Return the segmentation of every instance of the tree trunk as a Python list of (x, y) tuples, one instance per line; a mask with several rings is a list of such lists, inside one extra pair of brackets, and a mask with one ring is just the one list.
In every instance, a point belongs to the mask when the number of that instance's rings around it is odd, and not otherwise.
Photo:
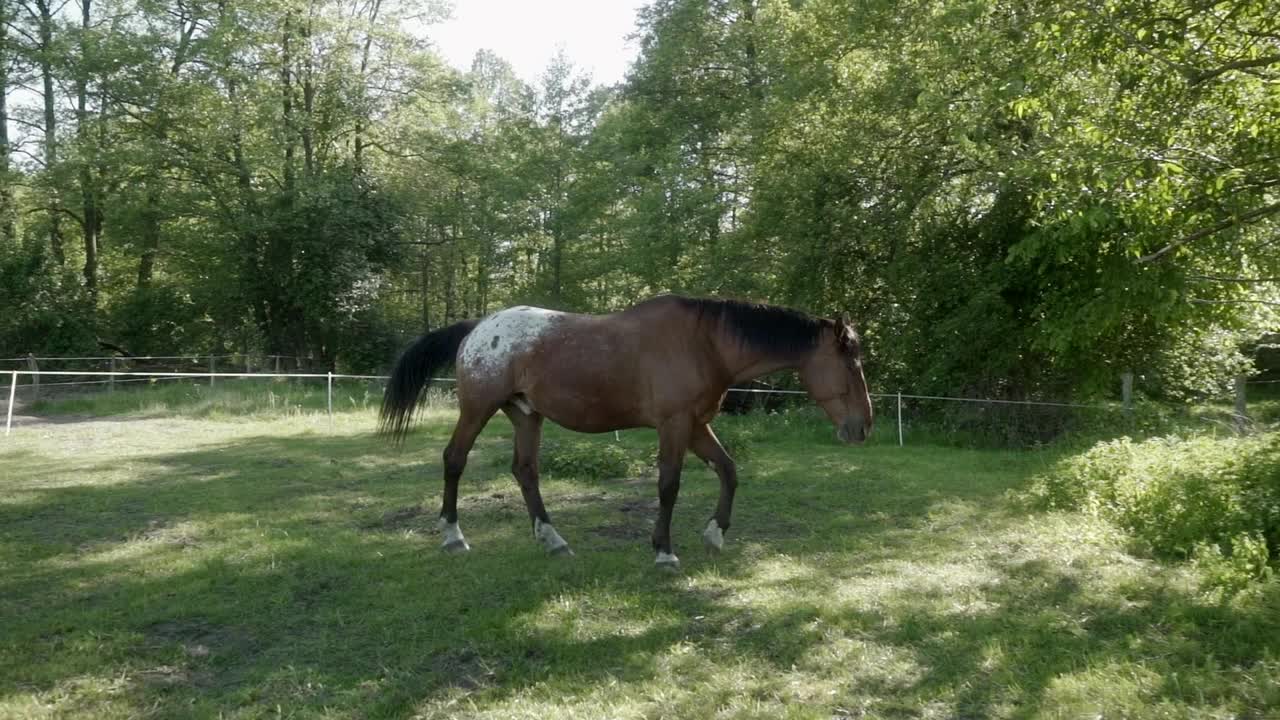
[(563, 165), (563, 157), (557, 157), (557, 166), (555, 172), (553, 188), (553, 206), (550, 212), (551, 228), (553, 245), (552, 250), (552, 296), (557, 306), (561, 305), (563, 281), (564, 232), (563, 231), (564, 199), (562, 195)]
[[(143, 181), (146, 188), (145, 203), (141, 216), (143, 226), (141, 231), (142, 249), (138, 269), (138, 287), (147, 287), (152, 280), (161, 237), (160, 225), (163, 215), (160, 205), (161, 197), (161, 168), (153, 167), (148, 169)], [(178, 40), (169, 76), (176, 79), (186, 61), (191, 41), (198, 24), (198, 18), (180, 14), (178, 18)], [(159, 142), (167, 141), (168, 115), (160, 114), (153, 127), (153, 133)]]
[(312, 36), (314, 13), (314, 2), (310, 6), (307, 22), (302, 31), (303, 68), (302, 73), (303, 97), (303, 118), (301, 126), (301, 135), (304, 157), (304, 175), (309, 181), (315, 174), (314, 139), (314, 104), (315, 100), (314, 67)]
[(91, 14), (92, 0), (81, 0), (82, 16), (80, 47), (80, 65), (77, 69), (76, 89), (77, 97), (76, 114), (77, 126), (76, 131), (81, 153), (79, 175), (82, 204), (82, 217), (84, 249), (85, 256), (83, 271), (85, 286), (89, 293), (91, 305), (96, 309), (97, 303), (98, 249), (100, 223), (98, 217), (98, 209), (91, 164), (88, 155), (90, 140), (89, 132), (88, 87), (89, 64), (87, 35), (91, 27)]
[(293, 114), (292, 57), (291, 51), (292, 31), (292, 11), (287, 11), (284, 18), (282, 31), (281, 84), (283, 123), (285, 136), (284, 163), (282, 174), (285, 192), (292, 194), (296, 188), (295, 171), (294, 167), (296, 150), (295, 139), (296, 132)]
[(8, 87), (8, 70), (11, 54), (9, 50), (7, 33), (8, 13), (7, 0), (0, 0), (0, 243), (9, 244), (16, 240), (14, 196), (8, 176), (10, 169), (10, 146), (9, 142), (7, 97)]
[(144, 181), (146, 188), (144, 208), (142, 212), (141, 251), (138, 268), (137, 287), (141, 289), (150, 286), (153, 277), (155, 261), (160, 239), (160, 191), (158, 178), (149, 174)]
[[(57, 163), (56, 103), (52, 63), (53, 45), (53, 19), (49, 0), (36, 0), (36, 6), (39, 12), (39, 63), (43, 87), (44, 133), (44, 158), (45, 170), (48, 174), (53, 172)], [(65, 256), (60, 224), (60, 205), (56, 191), (50, 201), (49, 236), (50, 249), (58, 265), (65, 265)]]
[[(456, 305), (455, 280), (457, 261), (456, 242), (448, 242), (448, 261), (445, 265), (444, 314), (442, 325), (446, 326), (454, 322), (456, 314)], [(446, 234), (442, 226), (440, 230), (442, 237)]]
[[(382, 0), (373, 0), (370, 7), (369, 26), (363, 46), (358, 80), (360, 84), (359, 92), (363, 99), (367, 88), (367, 75), (373, 39), (373, 29), (379, 13)], [(365, 145), (364, 135), (366, 119), (362, 114), (367, 108), (362, 107), (357, 111), (354, 133), (354, 164), (357, 172), (363, 172), (363, 152)]]
[(430, 297), (431, 248), (423, 246), (422, 251), (421, 278), (422, 325), (424, 333), (431, 330)]

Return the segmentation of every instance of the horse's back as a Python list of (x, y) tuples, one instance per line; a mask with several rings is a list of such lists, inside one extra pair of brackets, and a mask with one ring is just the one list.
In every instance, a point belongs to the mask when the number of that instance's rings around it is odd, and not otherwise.
[(691, 339), (674, 304), (656, 299), (612, 315), (585, 315), (521, 306), (505, 309), (486, 318), (472, 331), (459, 350), (459, 393), (461, 399), (495, 407), (519, 395), (524, 405), (569, 428), (591, 433), (654, 424), (664, 409), (656, 406), (667, 393), (655, 392), (655, 386), (682, 385), (681, 376), (692, 382), (697, 372), (683, 372), (692, 360)]
[(499, 311), (482, 320), (467, 337), (459, 348), (458, 360), (459, 380), (477, 383), (496, 382), (508, 374), (514, 361), (536, 351), (543, 339), (556, 330), (570, 314), (528, 306), (518, 306)]

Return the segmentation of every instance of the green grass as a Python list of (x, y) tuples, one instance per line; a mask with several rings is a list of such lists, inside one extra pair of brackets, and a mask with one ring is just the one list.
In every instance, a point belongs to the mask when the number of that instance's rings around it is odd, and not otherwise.
[[(128, 415), (132, 417), (181, 417), (222, 419), (252, 417), (276, 417), (307, 414), (327, 411), (328, 398), (325, 378), (290, 379), (252, 378), (248, 379), (220, 379), (212, 388), (206, 381), (195, 383), (185, 380), (156, 379), (146, 383), (123, 385), (116, 392), (70, 393), (45, 393), (39, 401), (29, 406), (29, 411), (41, 415), (84, 415), (98, 417)], [(376, 408), (381, 401), (382, 385), (381, 381), (335, 380), (333, 390), (334, 410), (340, 412)]]
[[(345, 718), (1044, 717), (1265, 717), (1280, 712), (1280, 590), (1274, 581), (1227, 600), (1209, 599), (1191, 565), (1164, 565), (1128, 553), (1123, 535), (1101, 521), (1074, 513), (1033, 513), (1017, 498), (1061, 453), (982, 451), (932, 446), (897, 447), (887, 428), (864, 449), (837, 446), (831, 428), (809, 411), (771, 418), (723, 418), (716, 427), (740, 456), (741, 487), (725, 555), (709, 558), (697, 536), (715, 501), (715, 476), (695, 463), (688, 464), (674, 529), (685, 572), (673, 576), (654, 571), (648, 541), (656, 490), (646, 471), (630, 477), (543, 477), (546, 504), (577, 557), (548, 558), (533, 541), (520, 495), (508, 473), (510, 427), (498, 417), (483, 434), (464, 477), (460, 513), (473, 553), (443, 556), (433, 524), (440, 483), (440, 451), (451, 428), (451, 411), (438, 406), (400, 452), (371, 436), (375, 418), (356, 390), (331, 422), (324, 414), (321, 394), (266, 405), (234, 390), (115, 393), (110, 420), (94, 419), (106, 405), (48, 406), (74, 415), (58, 423), (20, 426), (0, 442), (0, 713), (3, 718)], [(643, 457), (654, 444), (653, 432), (633, 431), (618, 442), (628, 457)], [(553, 445), (616, 444), (612, 435), (588, 438), (548, 429)]]

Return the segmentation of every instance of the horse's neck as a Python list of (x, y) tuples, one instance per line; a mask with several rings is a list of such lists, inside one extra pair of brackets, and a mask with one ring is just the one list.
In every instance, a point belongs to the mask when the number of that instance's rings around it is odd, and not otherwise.
[(747, 348), (735, 339), (720, 338), (718, 345), (724, 366), (729, 372), (733, 384), (742, 383), (779, 370), (800, 368), (806, 358), (800, 355), (792, 354), (779, 355), (766, 353)]

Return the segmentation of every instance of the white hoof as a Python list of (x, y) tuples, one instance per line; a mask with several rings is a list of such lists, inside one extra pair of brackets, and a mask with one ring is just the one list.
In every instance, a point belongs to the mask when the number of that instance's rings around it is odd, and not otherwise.
[(724, 540), (723, 532), (714, 518), (709, 521), (702, 535), (704, 545), (711, 554), (718, 554), (723, 550)]
[(674, 554), (662, 552), (658, 552), (655, 561), (655, 566), (661, 570), (673, 572), (677, 572), (681, 569), (678, 557)]
[(470, 546), (466, 541), (459, 527), (458, 523), (449, 523), (442, 517), (439, 522), (443, 536), (442, 549), (446, 552), (453, 554), (466, 552), (470, 550)]
[(573, 554), (567, 543), (558, 533), (550, 523), (544, 523), (539, 519), (535, 519), (534, 528), (534, 539), (542, 544), (549, 554), (560, 556)]

